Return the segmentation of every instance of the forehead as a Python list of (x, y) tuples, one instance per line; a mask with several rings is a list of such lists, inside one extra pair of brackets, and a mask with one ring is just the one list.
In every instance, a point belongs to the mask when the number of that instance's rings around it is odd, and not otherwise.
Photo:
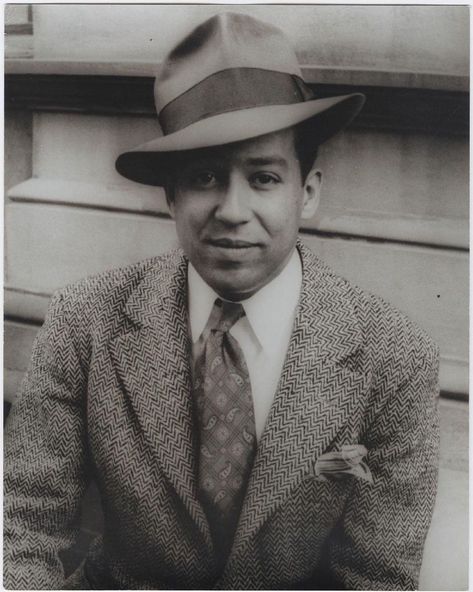
[(187, 166), (198, 166), (202, 164), (213, 163), (221, 165), (226, 165), (235, 163), (246, 165), (273, 164), (277, 166), (284, 166), (289, 167), (297, 161), (295, 149), (295, 134), (293, 128), (288, 129), (232, 144), (216, 146), (211, 148), (191, 151), (182, 154), (178, 159), (180, 168)]

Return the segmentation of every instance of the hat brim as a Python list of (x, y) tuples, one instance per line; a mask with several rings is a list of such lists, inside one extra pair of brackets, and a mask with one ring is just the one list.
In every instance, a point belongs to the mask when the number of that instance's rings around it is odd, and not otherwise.
[(365, 101), (365, 96), (359, 93), (312, 100), (295, 104), (262, 106), (223, 113), (203, 119), (174, 133), (154, 139), (120, 155), (116, 161), (116, 169), (122, 176), (139, 183), (156, 186), (163, 186), (166, 181), (166, 172), (174, 153), (238, 142), (282, 130), (307, 120), (308, 130), (307, 138), (315, 147), (324, 142), (351, 122), (361, 109)]

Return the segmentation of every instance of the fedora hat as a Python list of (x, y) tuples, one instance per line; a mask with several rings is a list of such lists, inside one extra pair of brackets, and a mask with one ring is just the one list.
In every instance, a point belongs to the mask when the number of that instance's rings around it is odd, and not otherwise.
[(116, 162), (116, 170), (128, 179), (150, 185), (164, 185), (170, 160), (179, 152), (222, 145), (249, 139), (280, 130), (305, 122), (308, 132), (306, 136), (315, 148), (349, 123), (362, 108), (365, 98), (359, 93), (340, 96), (317, 98), (303, 80), (295, 52), (280, 29), (245, 14), (226, 12), (212, 17), (197, 27), (176, 46), (165, 59), (154, 85), (155, 105), (163, 135), (120, 155)]

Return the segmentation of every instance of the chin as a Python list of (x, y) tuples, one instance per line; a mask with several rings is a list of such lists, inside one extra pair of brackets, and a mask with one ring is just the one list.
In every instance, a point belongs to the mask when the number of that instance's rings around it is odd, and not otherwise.
[(241, 283), (214, 281), (207, 281), (208, 284), (218, 293), (220, 297), (227, 300), (238, 301), (246, 299), (250, 297), (255, 293), (256, 293), (261, 286), (249, 282)]

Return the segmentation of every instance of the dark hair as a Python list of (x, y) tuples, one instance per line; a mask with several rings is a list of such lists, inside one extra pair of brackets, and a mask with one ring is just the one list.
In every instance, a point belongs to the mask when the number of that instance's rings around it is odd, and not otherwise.
[(304, 184), (310, 171), (312, 168), (317, 157), (318, 149), (317, 145), (314, 146), (313, 140), (309, 138), (310, 131), (303, 121), (302, 123), (295, 125), (294, 132), (295, 152), (298, 160), (301, 174), (302, 184)]

